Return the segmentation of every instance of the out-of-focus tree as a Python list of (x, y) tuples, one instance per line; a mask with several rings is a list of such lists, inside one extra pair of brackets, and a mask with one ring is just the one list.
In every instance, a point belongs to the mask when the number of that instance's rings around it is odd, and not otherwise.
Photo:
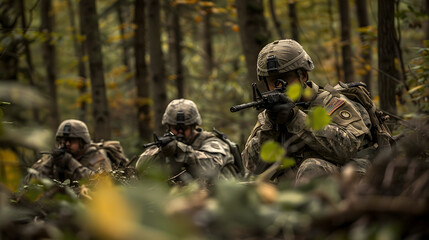
[(394, 7), (394, 1), (386, 0), (378, 0), (378, 43), (377, 41), (378, 49), (378, 65), (379, 69), (378, 78), (378, 90), (380, 98), (380, 108), (394, 114), (396, 113), (396, 101), (395, 94), (398, 78), (399, 80), (399, 74), (395, 64), (396, 54), (394, 50), (396, 48), (395, 44), (396, 40), (394, 17), (395, 8)]
[(128, 4), (124, 4), (127, 2), (123, 0), (118, 0), (116, 6), (116, 11), (118, 19), (120, 34), (121, 44), (123, 53), (122, 58), (123, 65), (127, 68), (127, 71), (130, 71), (130, 64), (129, 59), (131, 59), (130, 56), (129, 51), (130, 53), (129, 41), (127, 41), (127, 34), (129, 27), (129, 22), (130, 10)]
[(97, 141), (104, 139), (108, 141), (111, 137), (110, 119), (109, 108), (106, 94), (106, 90), (104, 77), (103, 58), (101, 50), (101, 44), (97, 11), (95, 0), (83, 0), (79, 2), (80, 14), (80, 22), (85, 23), (83, 29), (85, 36), (85, 43), (89, 59), (90, 76), (91, 82), (92, 106), (93, 110), (92, 112), (94, 128), (93, 140)]
[(336, 30), (334, 26), (335, 22), (334, 20), (333, 7), (332, 0), (328, 0), (328, 9), (329, 23), (331, 35), (334, 42), (333, 42), (334, 62), (334, 66), (337, 79), (340, 80), (341, 78), (341, 69), (339, 61), (338, 44), (337, 38), (337, 34)]
[(299, 33), (298, 29), (299, 29), (297, 13), (296, 6), (296, 1), (292, 0), (289, 0), (288, 4), (289, 12), (290, 26), (292, 34), (292, 39), (293, 39), (299, 42)]
[(256, 70), (257, 57), (260, 50), (267, 44), (269, 40), (270, 34), (266, 26), (266, 20), (263, 13), (263, 7), (262, 0), (247, 1), (245, 0), (236, 0), (237, 15), (240, 32), (241, 43), (246, 62), (246, 64), (248, 75), (248, 80), (251, 82), (256, 82), (257, 79)]
[(362, 81), (367, 85), (367, 89), (371, 92), (371, 66), (372, 62), (371, 49), (371, 42), (368, 36), (368, 31), (369, 31), (368, 27), (370, 26), (368, 15), (367, 4), (367, 0), (356, 1), (356, 14), (358, 19), (358, 23), (360, 35), (361, 51), (361, 58), (360, 62), (361, 64), (360, 69), (362, 72)]
[(350, 21), (349, 3), (348, 0), (338, 0), (341, 28), (341, 46), (342, 52), (343, 66), (344, 78), (341, 79), (346, 83), (354, 82), (354, 71), (352, 62), (352, 58), (350, 30), (351, 26)]
[(165, 73), (165, 69), (163, 55), (161, 47), (162, 42), (161, 40), (160, 5), (160, 1), (156, 0), (148, 0), (148, 17), (149, 45), (150, 63), (149, 67), (150, 77), (152, 83), (153, 91), (154, 110), (155, 116), (155, 131), (162, 133), (164, 130), (162, 124), (162, 118), (165, 108), (167, 104), (167, 98)]
[[(424, 27), (425, 39), (428, 40), (429, 40), (429, 19), (428, 19), (424, 21)], [(424, 3), (424, 7), (423, 5), (424, 13), (425, 11), (427, 15), (429, 11), (429, 0), (425, 0)]]
[[(31, 51), (30, 47), (30, 43), (29, 39), (25, 37), (28, 29), (31, 22), (27, 23), (26, 12), (24, 2), (24, 0), (19, 0), (19, 4), (21, 19), (21, 25), (24, 37), (23, 36), (22, 43), (24, 47), (25, 56), (26, 68), (25, 66), (26, 71), (25, 72), (28, 79), (29, 83), (30, 86), (35, 88), (36, 87), (33, 76), (34, 68), (33, 64)], [(40, 120), (39, 117), (39, 113), (37, 109), (32, 109), (33, 119), (36, 124), (39, 124)]]
[(283, 30), (282, 32), (281, 24), (277, 17), (275, 10), (274, 2), (273, 0), (269, 0), (269, 7), (270, 13), (275, 29), (277, 32), (278, 37), (281, 39), (285, 38), (284, 37)]
[(146, 52), (145, 35), (145, 18), (146, 14), (145, 9), (145, 1), (141, 0), (135, 0), (134, 8), (135, 12), (134, 17), (135, 30), (134, 41), (135, 72), (135, 81), (137, 93), (136, 102), (135, 100), (137, 111), (137, 121), (139, 136), (140, 140), (149, 140), (152, 135), (152, 124), (151, 126), (152, 116), (150, 111), (150, 107), (152, 102), (149, 95), (150, 84), (148, 80), (147, 67), (145, 59)]
[(169, 43), (169, 47), (170, 61), (172, 65), (173, 69), (173, 75), (175, 79), (176, 83), (177, 91), (177, 98), (184, 98), (185, 94), (184, 90), (185, 88), (185, 84), (183, 70), (183, 65), (182, 61), (183, 57), (182, 50), (182, 30), (180, 22), (181, 9), (181, 5), (174, 0), (173, 1), (169, 0), (167, 8), (169, 14), (167, 14), (168, 20)]
[(202, 18), (200, 25), (201, 43), (202, 41), (203, 57), (204, 62), (205, 70), (204, 72), (205, 74), (204, 78), (208, 79), (214, 67), (214, 62), (212, 36), (211, 18), (212, 14), (212, 8), (214, 5), (212, 1), (206, 1), (202, 6), (201, 12)]
[(56, 51), (55, 42), (52, 36), (53, 34), (53, 26), (55, 22), (54, 13), (52, 9), (52, 0), (42, 0), (41, 3), (41, 31), (44, 36), (43, 47), (43, 56), (46, 72), (46, 78), (49, 91), (50, 99), (50, 121), (51, 129), (56, 130), (59, 124), (59, 118), (57, 93), (56, 84)]
[(84, 61), (85, 51), (84, 41), (82, 39), (83, 32), (82, 31), (83, 25), (86, 23), (80, 22), (80, 35), (76, 25), (75, 12), (75, 7), (71, 0), (67, 0), (67, 4), (69, 13), (71, 31), (73, 42), (74, 52), (76, 57), (77, 63), (78, 77), (77, 75), (79, 94), (80, 92), (80, 97), (78, 101), (79, 109), (78, 118), (86, 123), (86, 110), (87, 106), (86, 101), (84, 98), (87, 92), (87, 73), (86, 66)]

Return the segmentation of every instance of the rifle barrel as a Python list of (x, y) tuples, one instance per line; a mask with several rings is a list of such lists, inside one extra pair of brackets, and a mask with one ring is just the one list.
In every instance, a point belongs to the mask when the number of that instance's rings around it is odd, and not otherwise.
[(235, 112), (248, 108), (256, 106), (261, 103), (258, 101), (254, 101), (252, 102), (246, 103), (237, 105), (230, 108), (231, 113), (232, 112)]

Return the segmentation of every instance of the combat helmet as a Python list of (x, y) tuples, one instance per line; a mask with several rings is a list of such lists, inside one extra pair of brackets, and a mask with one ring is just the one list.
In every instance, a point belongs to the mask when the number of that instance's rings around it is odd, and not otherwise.
[(162, 125), (201, 125), (202, 122), (201, 117), (196, 105), (193, 101), (186, 99), (180, 98), (182, 99), (176, 99), (170, 102), (167, 107), (164, 113), (162, 120)]
[(79, 120), (72, 119), (68, 119), (68, 120), (63, 121), (58, 128), (56, 135), (57, 139), (61, 137), (79, 138), (82, 139), (85, 144), (89, 144), (91, 142), (91, 138), (87, 127), (85, 123)]
[(310, 71), (314, 69), (314, 64), (310, 57), (299, 43), (294, 40), (290, 39), (285, 39), (283, 40), (278, 40), (268, 44), (259, 52), (257, 62), (257, 71), (258, 79), (262, 77), (275, 76), (288, 72), (299, 69), (304, 69)]

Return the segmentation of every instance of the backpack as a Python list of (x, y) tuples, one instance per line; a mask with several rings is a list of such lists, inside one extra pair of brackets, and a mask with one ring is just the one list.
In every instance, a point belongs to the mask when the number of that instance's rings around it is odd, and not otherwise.
[(385, 121), (389, 116), (382, 111), (377, 109), (370, 96), (369, 92), (366, 88), (366, 84), (361, 82), (351, 83), (347, 83), (339, 82), (338, 86), (340, 87), (339, 92), (344, 95), (351, 100), (360, 103), (365, 109), (368, 112), (372, 126), (370, 130), (372, 139), (372, 141), (378, 144), (378, 148), (389, 149), (393, 146), (395, 142), (393, 138), (390, 130), (386, 125)]
[(105, 150), (107, 156), (111, 162), (112, 168), (112, 170), (116, 171), (117, 170), (121, 170), (127, 168), (130, 162), (128, 158), (125, 155), (122, 147), (119, 141), (103, 141), (101, 142), (91, 144), (98, 148), (96, 149), (101, 149)]
[(237, 144), (229, 139), (225, 133), (221, 132), (215, 128), (213, 128), (213, 131), (216, 137), (220, 139), (228, 145), (230, 149), (230, 151), (234, 158), (234, 165), (238, 171), (238, 174), (242, 177), (244, 177), (245, 173), (245, 171), (243, 163), (241, 156), (241, 152), (239, 148), (238, 144)]

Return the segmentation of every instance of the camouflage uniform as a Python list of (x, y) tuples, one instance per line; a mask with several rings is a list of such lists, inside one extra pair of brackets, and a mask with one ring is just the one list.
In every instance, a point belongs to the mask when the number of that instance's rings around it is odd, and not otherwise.
[(79, 180), (83, 178), (86, 178), (96, 173), (103, 172), (107, 172), (112, 170), (111, 164), (104, 150), (92, 145), (86, 125), (82, 121), (70, 119), (61, 123), (56, 134), (57, 138), (65, 136), (63, 131), (67, 125), (72, 128), (68, 137), (73, 137), (80, 138), (84, 144), (82, 153), (78, 156), (74, 157), (69, 153), (65, 153), (64, 157), (68, 158), (64, 166), (60, 167), (56, 164), (52, 154), (44, 154), (31, 168), (37, 171), (37, 173), (29, 173), (24, 180), (27, 184), (31, 178), (47, 177), (61, 181), (68, 179), (72, 181)]
[[(314, 177), (338, 172), (340, 167), (352, 161), (358, 172), (364, 174), (370, 163), (364, 159), (358, 159), (356, 153), (367, 146), (370, 136), (371, 121), (367, 112), (361, 104), (352, 101), (343, 95), (339, 93), (340, 85), (332, 87), (328, 85), (323, 89), (309, 81), (305, 82), (301, 81), (302, 71), (311, 71), (314, 67), (310, 57), (298, 43), (292, 40), (280, 40), (269, 44), (262, 49), (258, 57), (258, 78), (266, 82), (269, 77), (275, 77), (280, 78), (291, 72), (295, 71), (304, 88), (310, 86), (314, 93), (306, 108), (294, 106), (290, 111), (291, 118), (281, 124), (276, 124), (269, 117), (269, 110), (265, 110), (259, 114), (257, 122), (248, 139), (242, 155), (244, 165), (253, 173), (260, 174), (271, 165), (259, 159), (261, 145), (268, 140), (275, 140), (279, 142), (283, 139), (287, 141), (293, 137), (294, 139), (288, 146), (287, 152), (288, 156), (293, 157), (297, 162), (295, 169), (297, 183), (304, 182)], [(316, 106), (320, 106), (326, 109), (331, 118), (330, 124), (317, 131), (306, 128), (307, 110)], [(285, 170), (280, 170), (273, 176), (276, 178), (283, 174)]]
[[(369, 163), (362, 159), (353, 159), (358, 151), (366, 147), (370, 132), (371, 123), (368, 114), (360, 104), (352, 101), (335, 91), (335, 89), (330, 92), (319, 88), (316, 84), (312, 83), (312, 87), (317, 92), (310, 103), (309, 108), (316, 106), (323, 106), (331, 117), (331, 123), (321, 130), (315, 131), (306, 128), (305, 124), (307, 116), (307, 109), (301, 108), (287, 126), (282, 127), (272, 123), (267, 116), (266, 110), (259, 114), (257, 123), (248, 139), (242, 155), (245, 166), (254, 173), (258, 174), (267, 169), (269, 164), (259, 159), (259, 155), (261, 144), (267, 140), (271, 139), (278, 140), (281, 134), (288, 136), (296, 135), (298, 138), (288, 150), (288, 155), (295, 158), (299, 166), (297, 173), (297, 179), (305, 178), (309, 175), (313, 176), (338, 172), (338, 166), (342, 166), (348, 162), (356, 160), (359, 167), (359, 171), (364, 173)], [(294, 149), (294, 146), (303, 146), (298, 149)], [(283, 128), (283, 132), (278, 130)]]
[[(172, 101), (167, 107), (163, 117), (162, 125), (173, 125), (182, 124), (186, 126), (192, 126), (195, 130), (195, 134), (190, 142), (185, 142), (175, 140), (171, 143), (176, 145), (174, 155), (166, 156), (163, 152), (163, 146), (153, 146), (141, 154), (136, 164), (136, 168), (141, 176), (146, 174), (152, 164), (157, 163), (169, 166), (172, 181), (186, 184), (189, 181), (196, 179), (204, 182), (219, 179), (232, 178), (237, 176), (238, 172), (234, 164), (234, 158), (230, 150), (229, 146), (214, 134), (203, 130), (197, 126), (201, 124), (201, 118), (195, 103), (189, 100), (183, 99), (178, 99)], [(181, 113), (183, 118), (179, 121)]]
[[(166, 163), (170, 164), (171, 171), (171, 175), (174, 176), (178, 174), (183, 170), (190, 174), (191, 179), (197, 179), (208, 180), (213, 178), (220, 179), (232, 178), (236, 176), (237, 172), (234, 166), (234, 159), (229, 149), (229, 146), (217, 137), (211, 132), (204, 131), (200, 128), (197, 128), (198, 134), (190, 145), (180, 142), (177, 143), (178, 150), (174, 157), (165, 157), (159, 147), (154, 146), (148, 149), (144, 152), (140, 156), (136, 166), (140, 174), (144, 174), (149, 168), (148, 167), (155, 162), (160, 163)], [(187, 181), (182, 179), (179, 181)]]

